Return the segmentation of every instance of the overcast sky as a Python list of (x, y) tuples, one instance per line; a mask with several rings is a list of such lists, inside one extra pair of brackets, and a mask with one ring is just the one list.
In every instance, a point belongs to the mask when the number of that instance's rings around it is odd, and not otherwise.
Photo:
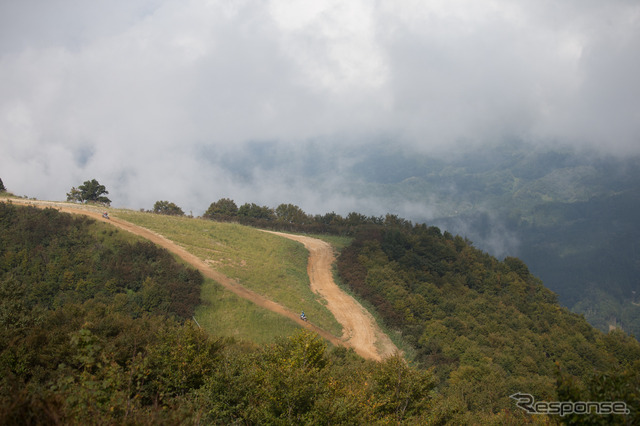
[(420, 152), (445, 149), (457, 142), (480, 144), (509, 137), (537, 142), (594, 146), (618, 154), (640, 153), (640, 2), (633, 0), (358, 1), (206, 0), (4, 0), (0, 2), (0, 177), (14, 194), (61, 200), (70, 188), (94, 177), (107, 187), (115, 206), (151, 208), (154, 201), (168, 199), (199, 215), (213, 201), (226, 196), (241, 202), (295, 202), (313, 214), (343, 209), (361, 211), (356, 201), (329, 189), (341, 186), (339, 174), (323, 187), (331, 200), (322, 199), (292, 174), (296, 167), (241, 181), (230, 175), (224, 161), (228, 153), (265, 143), (298, 152), (311, 143), (357, 144), (364, 146), (381, 135)]

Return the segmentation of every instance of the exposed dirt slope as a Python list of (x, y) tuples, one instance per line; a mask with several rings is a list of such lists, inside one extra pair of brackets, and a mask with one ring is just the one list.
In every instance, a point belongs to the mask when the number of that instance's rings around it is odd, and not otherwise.
[(335, 259), (331, 245), (321, 240), (314, 238), (277, 232), (270, 232), (302, 243), (310, 253), (309, 261), (307, 270), (310, 280), (311, 289), (327, 301), (327, 307), (332, 313), (336, 319), (343, 327), (343, 334), (342, 339), (364, 357), (377, 360), (392, 355), (397, 349), (386, 334), (380, 329), (375, 320), (367, 310), (353, 298), (340, 289), (333, 280), (332, 265)]
[(142, 237), (172, 252), (201, 272), (205, 276), (212, 279), (237, 295), (269, 310), (289, 318), (304, 327), (313, 331), (334, 344), (353, 348), (360, 355), (369, 359), (379, 360), (393, 353), (397, 349), (379, 328), (369, 313), (352, 298), (340, 290), (333, 281), (331, 267), (333, 260), (333, 253), (330, 245), (322, 241), (312, 238), (279, 233), (279, 235), (302, 242), (310, 253), (308, 271), (313, 291), (319, 294), (327, 300), (327, 306), (344, 328), (343, 337), (339, 338), (299, 318), (299, 314), (242, 286), (232, 279), (212, 268), (202, 260), (175, 243), (156, 233), (116, 217), (105, 219), (97, 208), (77, 204), (17, 199), (9, 199), (16, 204), (31, 205), (44, 208), (51, 207), (64, 212), (89, 216), (97, 220), (107, 222), (122, 229)]

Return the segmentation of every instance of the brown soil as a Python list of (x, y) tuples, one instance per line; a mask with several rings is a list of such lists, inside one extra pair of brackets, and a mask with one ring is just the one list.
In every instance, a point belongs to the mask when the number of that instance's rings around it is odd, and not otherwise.
[(21, 199), (8, 199), (15, 204), (31, 205), (42, 208), (51, 207), (64, 212), (89, 216), (99, 221), (107, 222), (119, 228), (140, 236), (172, 252), (201, 272), (205, 276), (212, 279), (237, 295), (259, 306), (286, 317), (306, 328), (315, 332), (335, 345), (340, 345), (352, 348), (359, 354), (368, 359), (381, 360), (397, 351), (396, 347), (377, 325), (371, 314), (350, 296), (343, 292), (335, 283), (332, 276), (333, 250), (328, 243), (313, 238), (281, 233), (275, 234), (301, 242), (310, 252), (308, 271), (312, 290), (327, 300), (327, 307), (343, 327), (343, 337), (339, 338), (307, 322), (301, 320), (297, 313), (242, 286), (237, 282), (214, 269), (204, 261), (175, 243), (156, 233), (116, 217), (105, 219), (96, 207), (66, 203), (40, 201)]
[(398, 350), (386, 334), (382, 331), (370, 313), (358, 302), (339, 288), (333, 280), (332, 265), (335, 260), (331, 245), (319, 239), (304, 236), (275, 232), (270, 232), (302, 243), (310, 253), (307, 271), (310, 279), (311, 290), (326, 300), (328, 308), (337, 320), (343, 327), (343, 333), (342, 340), (352, 347), (362, 356), (366, 358), (378, 360), (391, 355)]

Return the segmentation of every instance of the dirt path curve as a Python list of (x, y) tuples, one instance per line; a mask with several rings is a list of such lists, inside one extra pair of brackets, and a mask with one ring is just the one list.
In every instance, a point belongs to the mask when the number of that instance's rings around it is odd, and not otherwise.
[(333, 280), (332, 267), (335, 258), (330, 244), (315, 238), (278, 232), (264, 231), (274, 234), (302, 243), (309, 252), (309, 260), (307, 269), (310, 280), (310, 284), (312, 291), (324, 298), (327, 303), (327, 307), (337, 320), (343, 327), (343, 340), (356, 349), (359, 354), (367, 358), (379, 360), (393, 354), (397, 349), (386, 334), (380, 329), (372, 315), (358, 302), (339, 288)]
[[(379, 360), (393, 353), (395, 347), (390, 341), (384, 342), (388, 337), (380, 331), (372, 317), (369, 321), (359, 318), (371, 315), (334, 284), (331, 274), (331, 266), (333, 259), (333, 254), (330, 246), (322, 241), (306, 237), (299, 237), (308, 241), (301, 241), (310, 252), (310, 257), (308, 270), (313, 291), (327, 298), (329, 309), (343, 326), (345, 331), (342, 339), (335, 336), (299, 318), (299, 314), (242, 286), (235, 280), (213, 269), (201, 259), (185, 250), (184, 248), (162, 236), (145, 228), (115, 217), (105, 219), (98, 208), (77, 204), (11, 198), (6, 200), (15, 204), (28, 205), (43, 208), (50, 207), (70, 214), (82, 214), (113, 225), (124, 230), (140, 236), (172, 252), (201, 272), (205, 276), (212, 279), (233, 293), (264, 308), (293, 320), (300, 325), (315, 332), (335, 345), (340, 345), (352, 348), (360, 355), (369, 359)], [(362, 314), (345, 314), (354, 310), (354, 306), (346, 302), (339, 302), (339, 294), (350, 299), (358, 305), (355, 310), (359, 310)], [(313, 254), (319, 250), (309, 246), (320, 246), (326, 244), (330, 257), (320, 248), (320, 257)], [(327, 290), (327, 275), (338, 291)], [(295, 240), (298, 236), (279, 234)], [(322, 283), (317, 291), (313, 286), (318, 282)], [(376, 350), (376, 341), (383, 342), (378, 344), (381, 350)], [(313, 244), (314, 240), (323, 244)]]

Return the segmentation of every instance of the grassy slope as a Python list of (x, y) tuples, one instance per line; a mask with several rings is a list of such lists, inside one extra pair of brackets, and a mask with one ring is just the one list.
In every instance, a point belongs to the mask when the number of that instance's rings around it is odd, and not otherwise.
[(220, 285), (210, 279), (205, 279), (201, 296), (204, 303), (196, 309), (196, 318), (199, 324), (214, 336), (225, 336), (253, 342), (260, 344), (272, 343), (276, 337), (292, 335), (300, 327), (293, 321), (258, 306), (227, 291)]
[[(340, 337), (342, 328), (317, 296), (311, 292), (306, 268), (308, 253), (301, 244), (245, 226), (183, 217), (174, 217), (123, 210), (113, 210), (114, 215), (163, 235), (209, 263), (224, 274), (239, 281), (243, 285), (294, 311), (305, 310), (312, 323)], [(204, 304), (197, 310), (197, 318), (201, 325), (214, 334), (238, 337), (261, 343), (272, 341), (275, 336), (288, 335), (298, 327), (293, 322), (256, 306), (229, 293), (211, 280), (207, 280), (202, 295)]]

